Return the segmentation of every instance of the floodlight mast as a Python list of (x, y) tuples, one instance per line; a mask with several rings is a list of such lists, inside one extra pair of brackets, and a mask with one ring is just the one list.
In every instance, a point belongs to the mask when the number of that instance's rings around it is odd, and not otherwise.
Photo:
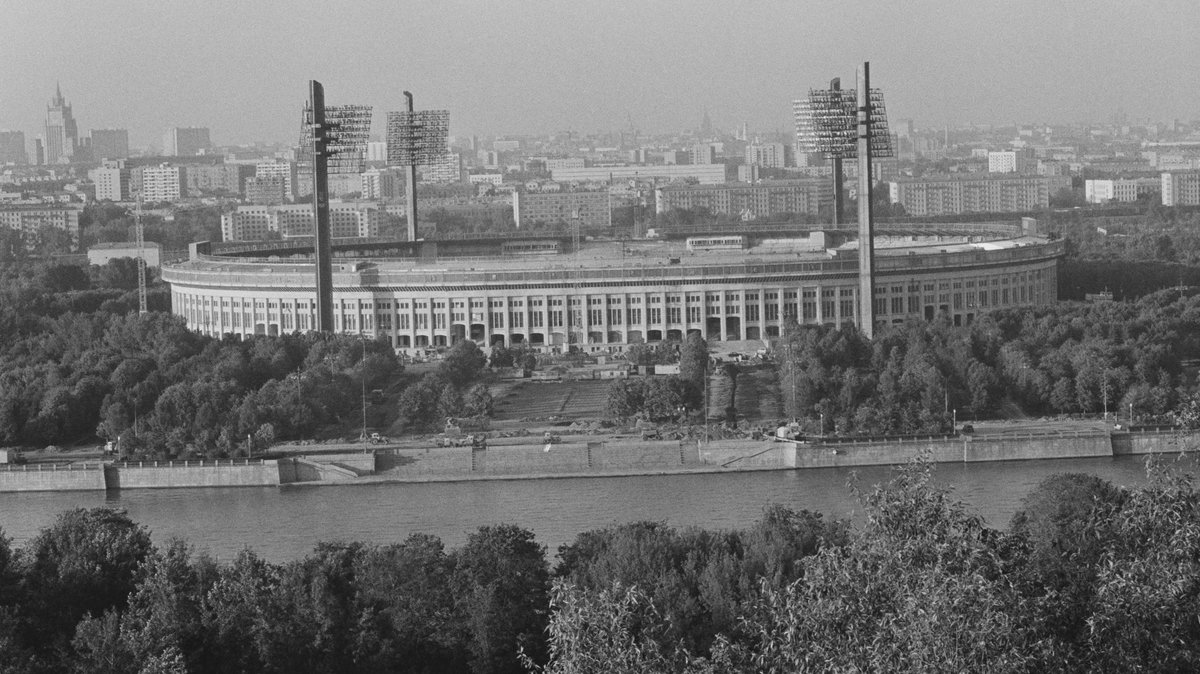
[[(417, 163), (415, 158), (405, 169), (407, 210), (406, 208), (408, 241), (416, 241), (418, 236), (417, 219), (417, 198), (416, 193)], [(406, 107), (410, 120), (413, 120), (414, 106), (413, 95), (408, 91), (403, 92), (406, 102)]]
[(332, 256), (329, 211), (327, 134), (323, 85), (318, 81), (310, 79), (310, 118), (308, 122), (312, 131), (311, 147), (313, 168), (314, 252), (316, 271), (316, 331), (324, 333), (334, 332), (332, 292)]
[[(843, 180), (842, 159), (841, 155), (834, 154), (831, 159), (832, 169), (833, 195), (832, 225), (836, 226), (842, 224), (844, 218), (843, 207), (844, 201), (843, 197), (844, 189)], [(830, 89), (833, 91), (840, 91), (840, 78), (833, 78), (830, 82)]]
[(869, 62), (864, 62), (858, 72), (857, 95), (857, 112), (858, 214), (859, 242), (859, 330), (868, 339), (872, 339), (874, 330), (874, 260), (872, 194), (872, 104), (869, 77)]

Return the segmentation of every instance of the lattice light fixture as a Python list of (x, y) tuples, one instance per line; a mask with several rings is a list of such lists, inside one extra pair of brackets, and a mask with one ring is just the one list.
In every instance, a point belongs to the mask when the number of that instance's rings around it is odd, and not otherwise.
[[(367, 105), (338, 105), (325, 107), (325, 146), (329, 171), (336, 173), (360, 173), (364, 169), (366, 145), (369, 137), (373, 108)], [(303, 113), (300, 142), (300, 161), (311, 165), (315, 133), (311, 103), (306, 103)]]
[[(803, 152), (819, 152), (829, 158), (857, 158), (857, 94), (856, 90), (828, 89), (810, 89), (808, 99), (796, 101), (794, 106), (797, 132), (798, 149)], [(870, 88), (870, 145), (872, 158), (894, 156), (894, 149), (887, 121), (882, 90)]]
[(389, 165), (398, 166), (410, 166), (436, 164), (445, 160), (448, 145), (449, 111), (445, 110), (393, 111), (387, 114), (387, 160)]

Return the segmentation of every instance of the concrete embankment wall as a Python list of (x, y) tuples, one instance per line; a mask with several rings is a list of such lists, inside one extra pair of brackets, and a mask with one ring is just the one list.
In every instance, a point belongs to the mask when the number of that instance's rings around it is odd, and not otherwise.
[(1156, 453), (1167, 454), (1175, 454), (1185, 451), (1195, 451), (1200, 449), (1200, 434), (1195, 431), (1186, 431), (1165, 430), (1161, 431), (1147, 431), (1131, 433), (1113, 433), (1113, 455), (1140, 455)]
[(28, 464), (16, 466), (7, 466), (0, 470), (0, 492), (51, 491), (69, 491), (102, 490), (106, 489), (104, 464)]
[(588, 471), (588, 445), (584, 443), (561, 443), (550, 445), (550, 451), (545, 451), (546, 445), (517, 445), (491, 446), (486, 450), (475, 452), (474, 472), (500, 474), (552, 473), (579, 472)]
[(751, 469), (795, 467), (796, 455), (796, 444), (788, 442), (777, 442), (757, 440), (719, 440), (704, 444), (699, 447), (700, 463), (732, 469)]
[(918, 456), (927, 456), (931, 462), (983, 462), (1008, 460), (1101, 457), (1114, 455), (1107, 433), (1082, 433), (1035, 436), (965, 436), (950, 439), (938, 438), (882, 442), (798, 445), (796, 451), (796, 468), (881, 465), (902, 463)]
[(697, 466), (701, 460), (694, 442), (670, 440), (642, 442), (638, 440), (610, 442), (585, 442), (563, 442), (551, 444), (548, 451), (546, 443), (489, 444), (487, 450), (474, 450), (468, 447), (435, 448), (407, 450), (390, 450), (379, 456), (379, 471), (392, 479), (463, 475), (542, 475), (617, 472), (657, 472)]
[(278, 486), (281, 482), (281, 472), (277, 460), (208, 460), (202, 461), (145, 462), (114, 464), (105, 469), (109, 489), (204, 487), (250, 486)]

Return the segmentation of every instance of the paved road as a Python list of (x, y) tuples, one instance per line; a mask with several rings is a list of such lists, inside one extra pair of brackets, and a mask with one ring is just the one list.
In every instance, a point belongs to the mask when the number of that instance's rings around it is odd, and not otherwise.
[(1029, 419), (1027, 420), (1004, 420), (967, 422), (973, 424), (975, 435), (1019, 435), (1088, 432), (1105, 432), (1113, 429), (1113, 420), (1107, 422), (1100, 420), (1051, 420)]

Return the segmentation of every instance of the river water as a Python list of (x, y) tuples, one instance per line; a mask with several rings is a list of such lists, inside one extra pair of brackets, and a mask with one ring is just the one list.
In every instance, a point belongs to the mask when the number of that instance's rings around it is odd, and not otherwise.
[[(226, 562), (247, 546), (275, 563), (302, 558), (320, 541), (351, 540), (382, 544), (397, 542), (416, 532), (438, 535), (450, 549), (461, 545), (472, 531), (484, 524), (511, 523), (530, 529), (553, 557), (560, 545), (572, 542), (578, 533), (616, 523), (644, 520), (662, 521), (674, 526), (694, 525), (716, 529), (742, 528), (753, 523), (771, 503), (820, 512), (831, 518), (853, 517), (863, 509), (846, 485), (853, 471), (865, 488), (889, 478), (891, 467), (867, 467), (688, 475), (554, 479), (415, 484), (212, 488), (91, 492), (0, 493), (0, 529), (20, 547), (67, 508), (105, 506), (124, 508), (134, 520), (149, 527), (156, 545), (178, 537)], [(934, 480), (953, 486), (954, 494), (993, 527), (1005, 528), (1024, 496), (1046, 476), (1063, 472), (1087, 472), (1130, 487), (1146, 481), (1144, 463), (1140, 457), (936, 464)]]

